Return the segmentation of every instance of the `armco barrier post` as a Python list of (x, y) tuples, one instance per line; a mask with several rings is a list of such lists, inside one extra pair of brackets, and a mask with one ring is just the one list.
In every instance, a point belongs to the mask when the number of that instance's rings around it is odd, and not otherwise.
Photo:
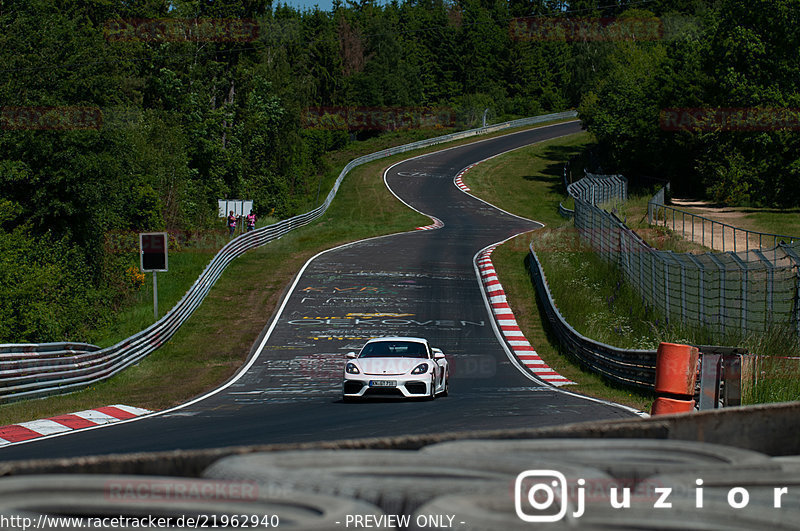
[(651, 415), (656, 415), (689, 412), (694, 409), (695, 402), (693, 398), (695, 387), (698, 357), (699, 353), (697, 348), (687, 345), (668, 343), (661, 343), (657, 351), (655, 385), (655, 390), (657, 397), (652, 406)]
[(755, 356), (749, 355), (745, 349), (734, 347), (710, 346), (699, 346), (701, 362), (700, 379), (700, 391), (698, 409), (703, 410), (741, 405), (743, 396), (749, 397), (753, 390), (753, 384)]
[(701, 377), (699, 403), (699, 410), (715, 409), (719, 407), (720, 391), (720, 383), (722, 375), (722, 365), (723, 355), (718, 353), (704, 351), (702, 356), (701, 369)]

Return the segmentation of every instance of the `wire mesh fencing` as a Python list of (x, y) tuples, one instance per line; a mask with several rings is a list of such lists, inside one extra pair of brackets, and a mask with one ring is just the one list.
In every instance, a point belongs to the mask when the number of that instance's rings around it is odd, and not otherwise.
[(723, 334), (761, 332), (773, 326), (790, 326), (800, 335), (800, 242), (789, 243), (781, 242), (771, 248), (694, 254), (658, 250), (649, 245), (612, 212), (602, 209), (598, 205), (616, 198), (625, 200), (627, 192), (626, 181), (620, 176), (599, 176), (588, 174), (586, 178), (569, 186), (568, 191), (575, 201), (574, 223), (582, 240), (603, 258), (618, 265), (626, 278), (639, 292), (648, 304), (658, 309), (670, 320), (706, 327)]
[(648, 203), (648, 220), (651, 225), (658, 225), (670, 228), (685, 238), (717, 251), (725, 252), (730, 251), (737, 252), (758, 249), (774, 248), (782, 243), (791, 245), (800, 242), (800, 237), (761, 232), (748, 230), (666, 205), (664, 189), (662, 187)]

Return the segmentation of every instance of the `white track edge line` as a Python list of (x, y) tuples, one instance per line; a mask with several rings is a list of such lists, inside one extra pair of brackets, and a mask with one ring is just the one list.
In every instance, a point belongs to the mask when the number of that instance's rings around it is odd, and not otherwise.
[[(188, 402), (166, 410), (152, 412), (132, 418), (71, 431), (44, 436), (24, 441), (13, 442), (0, 447), (3, 448), (66, 435), (139, 421), (177, 411), (213, 396), (226, 389), (241, 379), (259, 357), (274, 328), (302, 274), (311, 262), (323, 254), (370, 240), (405, 234), (415, 234), (416, 228), (408, 231), (369, 238), (348, 243), (322, 251), (308, 260), (297, 274), (266, 334), (255, 353), (233, 378), (218, 388)], [(399, 198), (386, 182), (386, 172), (393, 167), (404, 162), (454, 149), (528, 132), (534, 129), (542, 129), (581, 121), (579, 119), (531, 128), (512, 133), (504, 134), (458, 145), (404, 159), (388, 167), (384, 172), (384, 182), (389, 192), (408, 207), (426, 217), (430, 217)], [(500, 340), (501, 344), (514, 365), (525, 375), (533, 381), (553, 390), (588, 400), (619, 407), (647, 417), (647, 414), (623, 405), (566, 391), (534, 378), (524, 369), (520, 367), (515, 357), (511, 355), (504, 341)], [(571, 133), (511, 149), (475, 163), (475, 165), (503, 154), (575, 133)], [(532, 220), (508, 212), (470, 193), (460, 190), (464, 193), (511, 216), (528, 221)], [(475, 259), (480, 253), (492, 246), (490, 245), (478, 252), (473, 258), (473, 264), (480, 284), (481, 280)], [(480, 290), (486, 307), (492, 316), (492, 309), (481, 286)], [(491, 322), (496, 335), (498, 331), (496, 321), (492, 317)], [(499, 245), (519, 235), (515, 235), (495, 245)], [(534, 221), (544, 227), (543, 223)]]
[(641, 417), (649, 417), (649, 415), (632, 407), (606, 400), (588, 396), (568, 391), (535, 377), (527, 369), (522, 367), (519, 361), (509, 348), (497, 325), (496, 321), (493, 317), (493, 309), (490, 304), (483, 288), (476, 260), (480, 254), (493, 246), (496, 247), (520, 235), (516, 235), (508, 238), (497, 243), (489, 245), (477, 252), (473, 258), (473, 265), (477, 278), (480, 287), (480, 291), (487, 311), (492, 318), (490, 320), (494, 331), (509, 360), (524, 376), (537, 383), (556, 392), (598, 403), (614, 407), (620, 408), (633, 413)]

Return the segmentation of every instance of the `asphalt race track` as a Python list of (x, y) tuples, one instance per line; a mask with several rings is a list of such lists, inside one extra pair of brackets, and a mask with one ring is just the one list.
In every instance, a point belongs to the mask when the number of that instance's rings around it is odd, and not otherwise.
[[(389, 189), (410, 206), (445, 223), (443, 229), (415, 231), (359, 242), (321, 254), (309, 263), (290, 290), (281, 312), (267, 327), (262, 348), (239, 378), (225, 388), (178, 408), (138, 420), (0, 448), (0, 460), (217, 447), (236, 445), (329, 440), (462, 430), (531, 427), (634, 416), (630, 410), (564, 393), (540, 383), (514, 366), (495, 332), (480, 287), (474, 263), (475, 255), (486, 247), (541, 225), (509, 215), (458, 190), (452, 182), (456, 172), (473, 163), (520, 146), (580, 131), (577, 121), (490, 139), (408, 160), (389, 168), (385, 177)], [(345, 352), (356, 350), (367, 338), (384, 335), (423, 336), (445, 351), (451, 363), (451, 396), (430, 402), (387, 400), (350, 404), (341, 402), (341, 383)]]

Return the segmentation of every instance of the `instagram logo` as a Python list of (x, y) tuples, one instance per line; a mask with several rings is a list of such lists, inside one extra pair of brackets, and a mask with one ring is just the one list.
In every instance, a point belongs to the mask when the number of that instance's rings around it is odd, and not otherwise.
[(563, 519), (566, 514), (568, 503), (567, 481), (565, 476), (556, 470), (528, 470), (521, 473), (516, 477), (514, 494), (515, 508), (518, 517), (522, 520), (528, 522), (555, 522)]

